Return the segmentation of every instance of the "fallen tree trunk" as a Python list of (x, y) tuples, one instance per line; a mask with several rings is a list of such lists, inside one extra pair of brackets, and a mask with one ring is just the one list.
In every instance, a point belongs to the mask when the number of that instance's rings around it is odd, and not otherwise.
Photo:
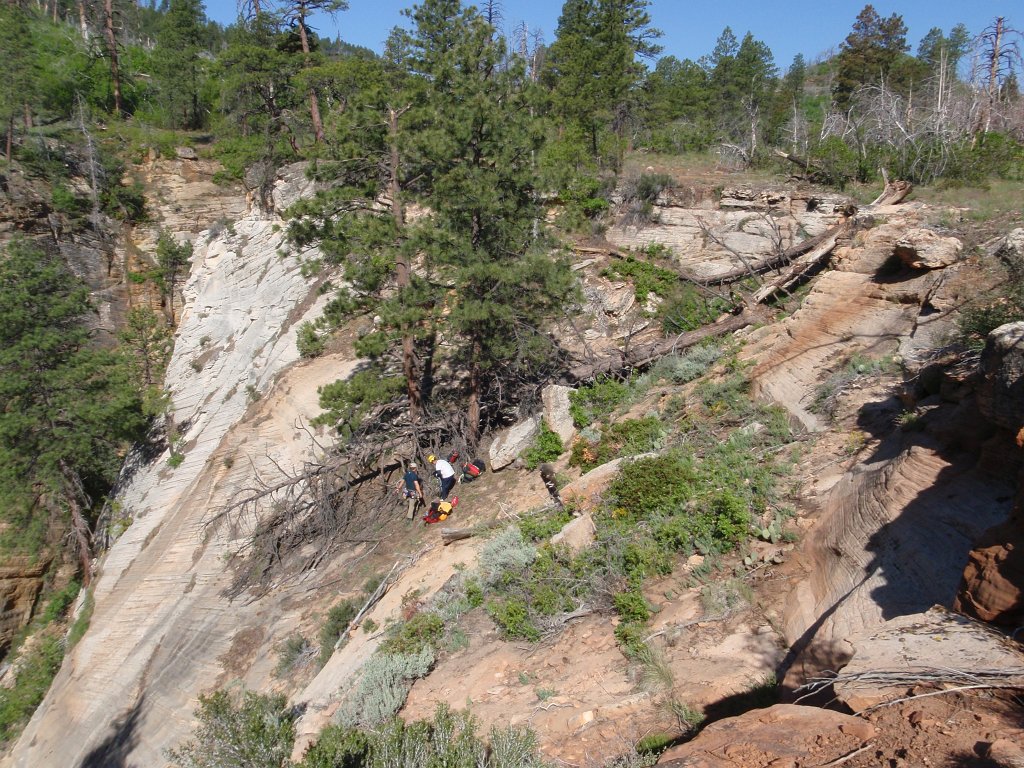
[(753, 293), (752, 300), (758, 304), (765, 302), (781, 290), (785, 290), (801, 278), (804, 274), (827, 258), (835, 247), (838, 237), (845, 233), (849, 224), (845, 222), (840, 226), (830, 231), (828, 237), (818, 243), (816, 247), (806, 253), (794, 262), (776, 278), (770, 282), (764, 284)]
[(726, 315), (714, 323), (668, 339), (663, 339), (618, 351), (601, 359), (574, 367), (568, 372), (568, 378), (574, 382), (591, 379), (598, 375), (613, 373), (629, 368), (643, 367), (668, 354), (694, 346), (705, 339), (723, 335), (740, 329), (753, 323), (767, 319), (766, 313), (758, 308), (749, 308), (736, 315)]
[(913, 183), (903, 180), (889, 180), (886, 174), (882, 173), (886, 183), (881, 194), (864, 209), (869, 210), (875, 207), (885, 205), (893, 205), (902, 202), (910, 193), (913, 189)]
[(456, 541), (467, 539), (477, 534), (479, 532), (476, 528), (458, 529), (445, 528), (441, 530), (441, 537), (444, 545), (446, 546)]
[(775, 155), (792, 163), (798, 166), (806, 173), (820, 173), (823, 169), (813, 164), (808, 160), (795, 154), (789, 153), (776, 149), (774, 152)]

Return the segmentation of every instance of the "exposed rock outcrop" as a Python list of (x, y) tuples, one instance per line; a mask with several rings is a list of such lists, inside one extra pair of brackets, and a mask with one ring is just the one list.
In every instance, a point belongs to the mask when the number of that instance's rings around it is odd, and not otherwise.
[[(168, 375), (177, 433), (172, 440), (182, 463), (170, 467), (167, 452), (147, 464), (140, 456), (130, 463), (119, 503), (134, 522), (106, 555), (94, 584), (94, 609), (89, 632), (69, 653), (46, 698), (16, 745), (12, 766), (78, 765), (86, 756), (97, 765), (106, 764), (111, 748), (131, 764), (160, 765), (164, 750), (175, 745), (189, 731), (196, 693), (237, 681), (257, 688), (266, 682), (273, 665), (271, 649), (290, 624), (286, 595), (275, 595), (266, 602), (232, 603), (223, 594), (234, 578), (225, 563), (244, 542), (249, 521), (238, 519), (211, 525), (215, 514), (235, 492), (252, 484), (254, 475), (273, 477), (301, 466), (315, 447), (302, 425), (317, 412), (316, 387), (342, 376), (355, 361), (321, 360), (280, 373), (298, 360), (294, 329), (308, 311), (317, 311), (315, 286), (303, 276), (298, 260), (279, 257), (280, 223), (252, 214), (217, 233), (198, 236), (191, 276), (185, 288), (188, 303), (179, 327)], [(267, 610), (279, 620), (268, 626)]]
[(36, 557), (18, 556), (8, 556), (0, 567), (0, 654), (6, 651), (15, 635), (31, 618), (37, 598), (42, 586), (42, 577), (49, 566), (49, 560)]
[(939, 269), (952, 265), (959, 260), (963, 245), (959, 238), (942, 236), (929, 229), (914, 228), (906, 231), (895, 244), (894, 253), (905, 265), (913, 269)]
[(1024, 322), (1015, 322), (998, 327), (990, 333), (981, 357), (979, 368), (980, 379), (977, 389), (978, 408), (986, 418), (995, 424), (1016, 433), (1024, 426)]
[(738, 768), (742, 766), (770, 766), (827, 765), (862, 746), (875, 732), (870, 725), (852, 716), (813, 707), (780, 704), (768, 708), (755, 710), (711, 724), (694, 740), (666, 751), (657, 763), (664, 768)]
[(506, 467), (513, 463), (520, 454), (530, 446), (540, 430), (541, 416), (533, 416), (499, 433), (492, 442), (489, 449), (489, 466), (492, 471), (497, 471)]
[(570, 412), (570, 404), (569, 395), (576, 390), (569, 387), (558, 385), (549, 385), (542, 391), (542, 398), (544, 406), (544, 420), (550, 430), (559, 436), (564, 447), (568, 447), (577, 431)]

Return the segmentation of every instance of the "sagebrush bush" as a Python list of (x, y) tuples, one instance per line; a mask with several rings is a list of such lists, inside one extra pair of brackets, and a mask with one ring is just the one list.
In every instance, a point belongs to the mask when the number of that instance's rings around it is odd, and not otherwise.
[(652, 370), (653, 376), (658, 379), (664, 379), (676, 384), (683, 384), (694, 380), (705, 374), (712, 365), (719, 360), (722, 355), (722, 351), (719, 347), (712, 345), (694, 347), (683, 355), (669, 355), (659, 360)]
[(349, 695), (339, 712), (338, 718), (341, 725), (368, 727), (377, 726), (392, 717), (403, 705), (413, 681), (426, 675), (432, 667), (435, 657), (432, 649), (426, 645), (416, 654), (398, 654), (378, 653), (371, 657), (361, 669), (358, 685)]
[(515, 526), (509, 526), (490, 539), (481, 549), (478, 556), (480, 574), (485, 585), (493, 585), (503, 578), (508, 571), (518, 572), (529, 566), (537, 556), (536, 548), (524, 540), (519, 528)]

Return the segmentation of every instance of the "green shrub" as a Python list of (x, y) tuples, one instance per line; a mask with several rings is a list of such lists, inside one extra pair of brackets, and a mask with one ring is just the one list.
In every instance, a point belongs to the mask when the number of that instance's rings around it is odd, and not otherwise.
[(425, 648), (429, 648), (435, 651), (440, 649), (445, 630), (445, 626), (441, 617), (433, 612), (422, 611), (417, 613), (397, 627), (395, 633), (381, 644), (379, 652), (394, 654), (418, 654)]
[(648, 633), (646, 625), (628, 622), (621, 622), (614, 628), (614, 635), (621, 651), (627, 658), (635, 659), (641, 656), (647, 647), (644, 641)]
[(0, 688), (0, 745), (4, 745), (14, 740), (43, 699), (62, 662), (64, 651), (59, 638), (51, 635), (43, 636), (27, 650), (19, 662), (19, 668), (12, 687), (8, 688)]
[(549, 539), (563, 528), (572, 518), (572, 514), (566, 509), (562, 508), (543, 513), (531, 515), (520, 518), (518, 525), (524, 539), (533, 542), (541, 542)]
[(621, 469), (618, 477), (609, 485), (609, 491), (618, 506), (624, 509), (633, 519), (645, 519), (657, 512), (676, 512), (694, 495), (699, 483), (698, 471), (692, 458), (677, 449), (660, 456), (640, 459), (625, 464)]
[(315, 324), (310, 321), (305, 321), (299, 327), (297, 334), (297, 348), (300, 356), (304, 358), (315, 358), (320, 356), (324, 353), (326, 345), (325, 339), (320, 335)]
[(177, 749), (168, 751), (168, 758), (182, 768), (221, 768), (225, 766), (244, 766), (248, 768), (281, 768), (288, 765), (295, 736), (295, 722), (299, 710), (289, 706), (284, 695), (269, 696), (246, 691), (238, 702), (225, 691), (221, 690), (207, 696), (200, 694), (196, 713), (199, 723), (190, 740)]
[(405, 379), (401, 376), (384, 376), (377, 368), (357, 372), (349, 380), (341, 380), (322, 386), (318, 389), (320, 407), (326, 411), (310, 421), (315, 426), (333, 426), (342, 436), (349, 437), (366, 415), (374, 406), (389, 402), (405, 390)]
[(81, 589), (80, 581), (72, 580), (63, 588), (52, 594), (40, 615), (40, 621), (44, 625), (65, 617), (69, 609), (73, 604)]
[(94, 599), (91, 590), (86, 593), (80, 612), (78, 616), (68, 632), (67, 639), (67, 648), (73, 648), (84, 635), (89, 626), (94, 607)]
[(319, 633), (320, 655), (320, 662), (324, 665), (330, 658), (338, 642), (358, 611), (358, 607), (351, 600), (343, 600), (342, 602), (334, 606), (329, 610), (327, 618)]
[(504, 637), (511, 639), (523, 639), (534, 642), (540, 639), (540, 630), (532, 623), (526, 601), (520, 598), (494, 598), (486, 602), (486, 609), (488, 613), (502, 631)]
[(579, 466), (585, 472), (618, 457), (634, 455), (658, 449), (664, 444), (665, 430), (657, 416), (649, 416), (641, 419), (633, 419), (615, 423), (602, 429), (599, 441), (595, 444), (582, 437), (574, 443), (570, 462), (571, 466)]
[(570, 393), (570, 413), (577, 428), (584, 428), (610, 414), (620, 405), (627, 401), (630, 396), (630, 387), (625, 383), (612, 378), (604, 378)]
[(650, 619), (650, 608), (642, 594), (638, 589), (616, 594), (614, 598), (615, 609), (624, 622), (642, 624)]
[(558, 434), (550, 430), (546, 422), (542, 421), (539, 432), (532, 446), (522, 453), (527, 469), (534, 470), (542, 463), (554, 461), (565, 451), (562, 441)]
[(426, 675), (434, 664), (434, 652), (428, 647), (424, 647), (418, 654), (399, 654), (377, 653), (361, 668), (359, 683), (340, 710), (338, 717), (342, 725), (369, 727), (375, 727), (392, 717), (403, 705), (413, 681)]
[(644, 260), (630, 256), (623, 259), (616, 259), (607, 267), (607, 275), (611, 276), (628, 279), (633, 283), (636, 300), (641, 304), (645, 304), (652, 293), (662, 299), (672, 295), (680, 286), (680, 278), (677, 273)]

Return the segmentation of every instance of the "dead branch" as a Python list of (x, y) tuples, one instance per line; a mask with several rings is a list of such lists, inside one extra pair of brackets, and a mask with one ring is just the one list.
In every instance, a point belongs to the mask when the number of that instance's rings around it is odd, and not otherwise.
[(849, 225), (847, 220), (827, 232), (828, 236), (819, 241), (817, 245), (792, 263), (780, 276), (763, 285), (753, 294), (752, 299), (755, 303), (763, 303), (782, 290), (786, 290), (800, 279), (803, 275), (826, 259), (835, 247), (839, 237), (846, 232)]
[(747, 308), (738, 314), (726, 315), (710, 325), (674, 337), (636, 346), (626, 350), (621, 350), (598, 360), (577, 366), (571, 369), (568, 374), (569, 379), (576, 382), (588, 380), (600, 375), (614, 373), (631, 368), (642, 368), (668, 354), (675, 353), (695, 345), (704, 340), (733, 332), (749, 325), (766, 319), (765, 311), (757, 308)]

